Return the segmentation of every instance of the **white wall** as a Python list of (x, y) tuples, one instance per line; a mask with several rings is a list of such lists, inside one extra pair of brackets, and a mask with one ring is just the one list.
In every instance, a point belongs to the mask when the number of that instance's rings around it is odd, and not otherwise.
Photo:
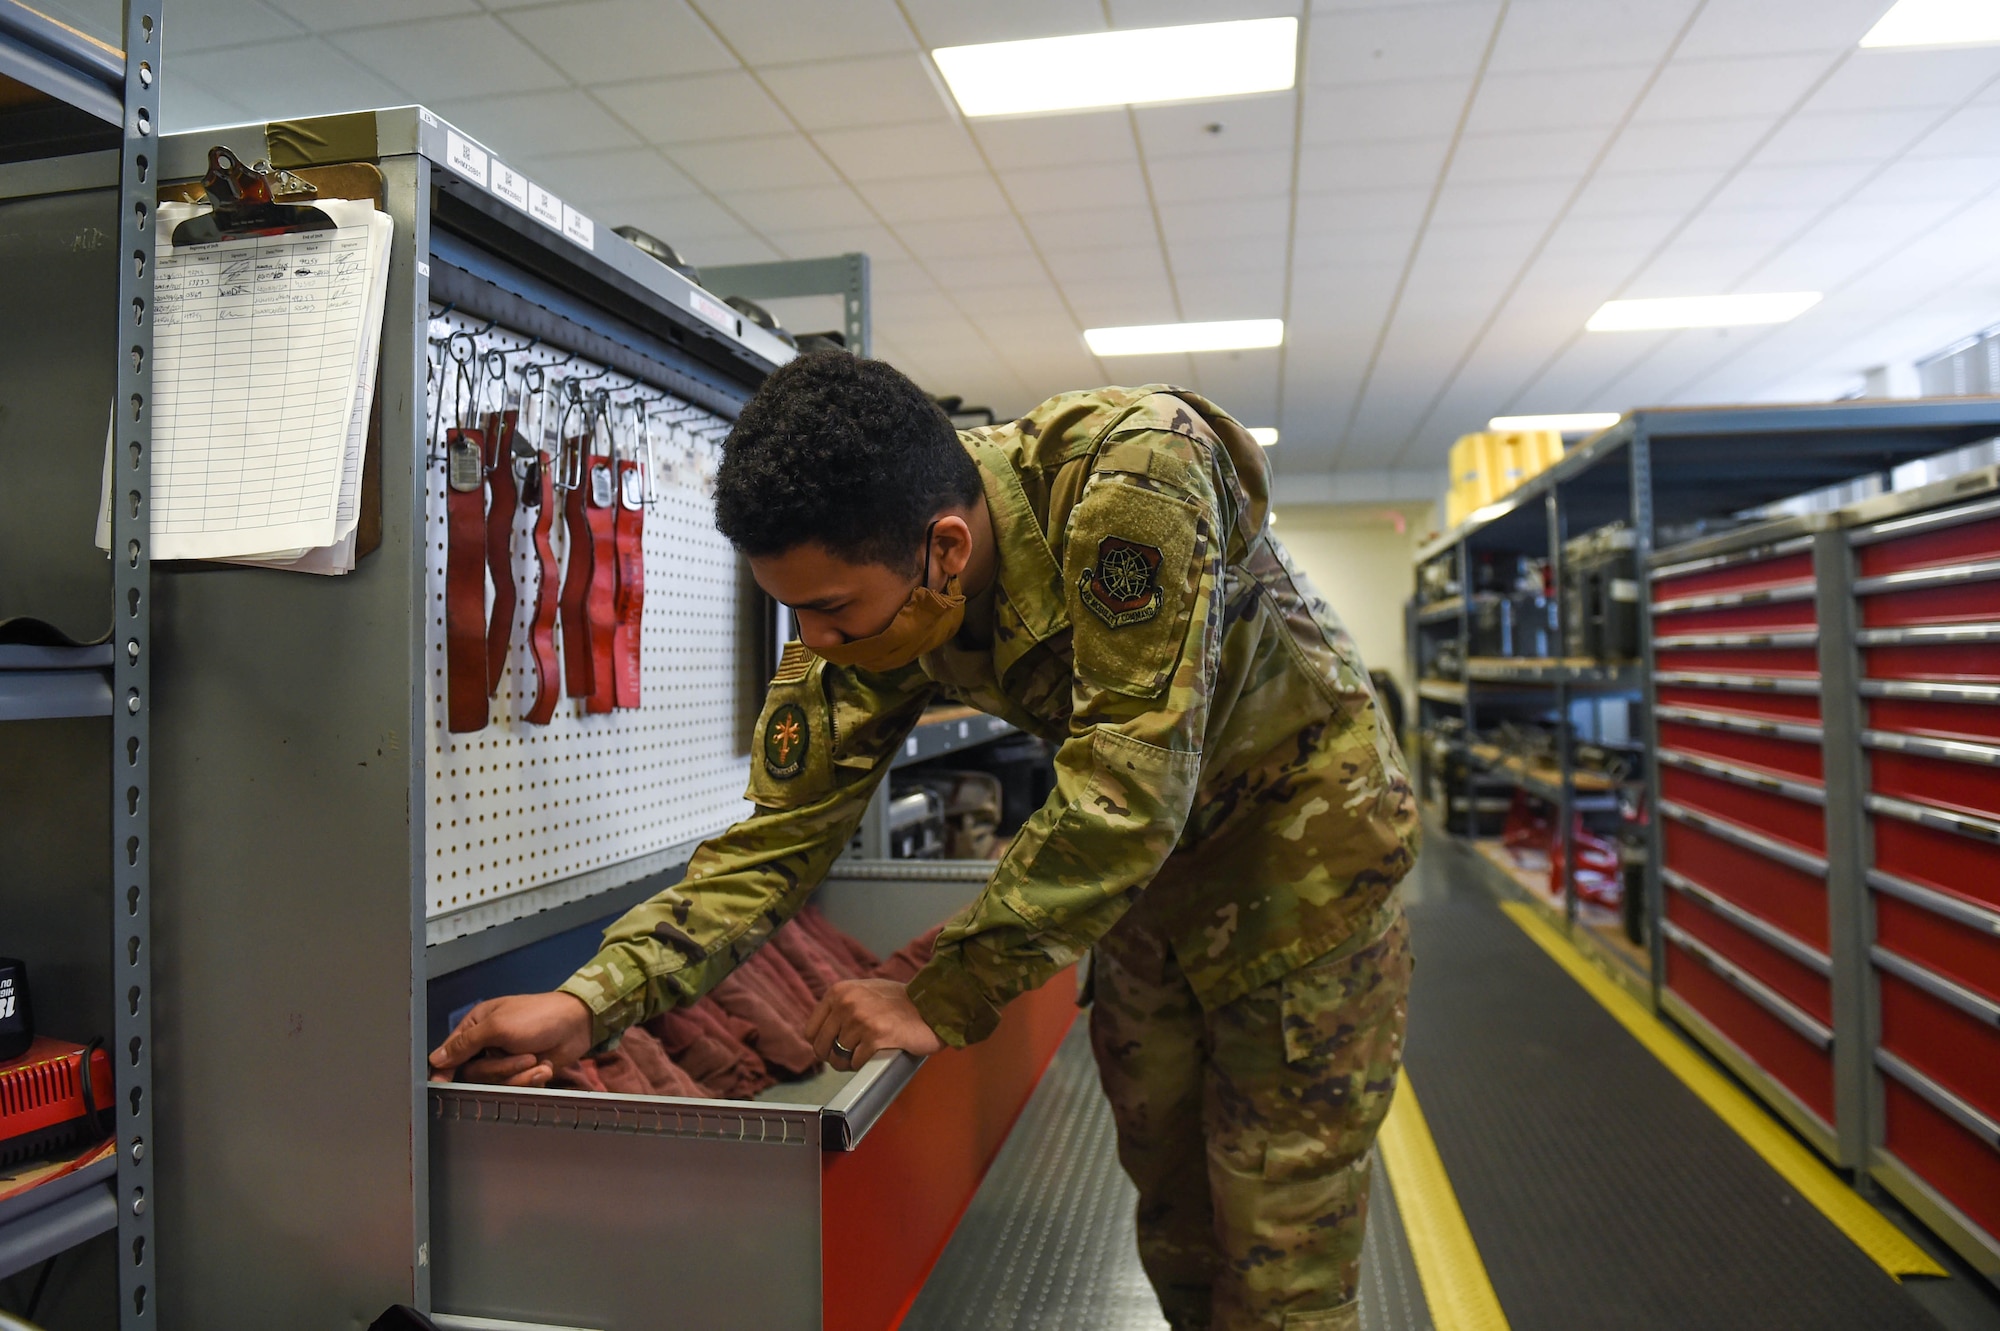
[(1312, 505), (1280, 504), (1275, 533), (1351, 631), (1370, 670), (1389, 670), (1403, 691), (1406, 710), (1414, 712), (1414, 691), (1405, 658), (1404, 606), (1414, 592), (1414, 552), (1431, 527), (1431, 505), (1375, 504)]

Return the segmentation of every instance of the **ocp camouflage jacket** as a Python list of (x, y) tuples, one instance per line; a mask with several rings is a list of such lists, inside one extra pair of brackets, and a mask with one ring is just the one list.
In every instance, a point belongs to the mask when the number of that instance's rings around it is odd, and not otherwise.
[(1062, 394), (1018, 420), (959, 435), (980, 469), (999, 552), (988, 647), (961, 638), (910, 666), (884, 675), (833, 666), (794, 644), (769, 688), (748, 793), (757, 813), (699, 848), (682, 883), (627, 913), (607, 931), (601, 953), (562, 986), (593, 1010), (598, 1038), (705, 993), (801, 906), (846, 844), (907, 734), (929, 703), (954, 699), (1002, 718), (1056, 745), (1054, 793), (1017, 833), (981, 896), (951, 920), (908, 992), (928, 1023), (952, 1045), (984, 1038), (1004, 1004), (1074, 962), (1127, 912), (1170, 946), (1202, 1003), (1214, 1008), (1378, 928), (1391, 890), (1415, 860), (1420, 822), (1404, 763), (1351, 638), (1271, 534), (1264, 453), (1234, 419), (1194, 393), (1158, 385)]

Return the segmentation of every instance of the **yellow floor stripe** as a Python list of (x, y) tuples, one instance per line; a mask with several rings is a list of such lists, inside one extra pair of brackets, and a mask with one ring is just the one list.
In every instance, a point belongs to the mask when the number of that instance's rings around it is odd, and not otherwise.
[(1507, 1322), (1441, 1160), (1406, 1070), (1376, 1142), (1386, 1170), (1436, 1331), (1509, 1331)]
[(1779, 1123), (1642, 1005), (1584, 957), (1564, 935), (1523, 902), (1502, 902), (1501, 907), (1520, 928), (1791, 1185), (1882, 1268), (1898, 1279), (1906, 1275), (1945, 1276), (1949, 1273), (1848, 1186)]

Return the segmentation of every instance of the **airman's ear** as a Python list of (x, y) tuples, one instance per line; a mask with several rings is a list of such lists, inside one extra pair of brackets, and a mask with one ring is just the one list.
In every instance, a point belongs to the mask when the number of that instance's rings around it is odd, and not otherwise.
[(972, 536), (970, 526), (963, 516), (955, 512), (949, 512), (935, 520), (930, 533), (930, 563), (941, 577), (962, 576), (970, 560), (972, 551)]

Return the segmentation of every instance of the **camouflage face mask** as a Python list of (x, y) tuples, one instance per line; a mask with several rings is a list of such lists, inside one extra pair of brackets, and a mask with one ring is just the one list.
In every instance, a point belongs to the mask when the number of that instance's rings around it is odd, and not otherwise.
[(924, 574), (887, 628), (869, 637), (815, 649), (816, 654), (834, 665), (849, 666), (876, 673), (900, 669), (949, 642), (962, 624), (966, 600), (956, 575), (947, 575), (942, 593), (929, 588), (931, 528), (926, 535)]

